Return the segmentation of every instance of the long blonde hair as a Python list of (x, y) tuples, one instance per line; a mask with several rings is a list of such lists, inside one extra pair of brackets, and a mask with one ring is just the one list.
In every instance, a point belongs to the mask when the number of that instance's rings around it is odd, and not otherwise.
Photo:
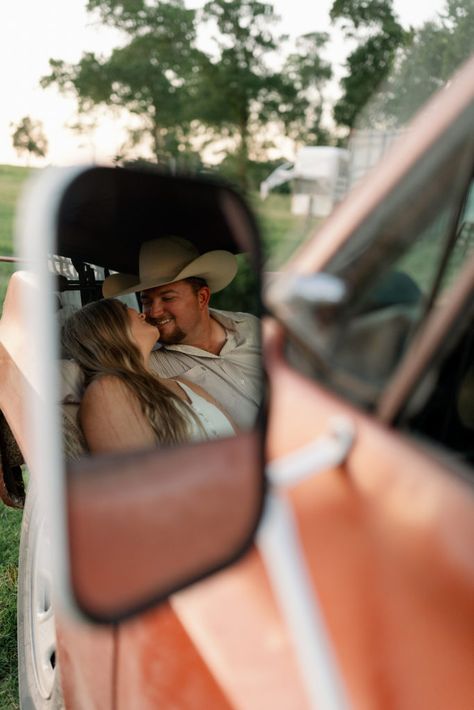
[(128, 387), (138, 400), (142, 411), (152, 427), (159, 442), (165, 444), (176, 444), (189, 439), (189, 421), (196, 418), (191, 408), (176, 395), (163, 385), (157, 377), (146, 368), (142, 355), (133, 339), (126, 306), (117, 299), (104, 299), (87, 305), (70, 316), (63, 325), (62, 334), (62, 342), (66, 355), (74, 359), (82, 369), (86, 386), (99, 377), (107, 375), (117, 377)]

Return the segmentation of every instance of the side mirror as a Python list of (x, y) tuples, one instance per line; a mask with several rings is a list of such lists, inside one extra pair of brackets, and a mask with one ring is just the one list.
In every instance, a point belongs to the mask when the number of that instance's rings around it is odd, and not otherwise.
[(347, 288), (343, 281), (337, 277), (327, 273), (322, 272), (306, 275), (288, 272), (282, 274), (270, 285), (265, 294), (265, 299), (270, 310), (300, 342), (322, 360), (328, 360), (333, 354), (331, 350), (334, 315), (333, 311), (339, 305), (343, 303), (347, 295)]
[[(155, 171), (96, 167), (83, 169), (47, 170), (31, 184), (20, 208), (20, 255), (30, 263), (33, 279), (25, 295), (25, 314), (35, 355), (34, 382), (35, 397), (31, 407), (32, 449), (30, 468), (50, 523), (50, 537), (67, 603), (95, 621), (116, 621), (156, 602), (234, 561), (250, 546), (262, 512), (264, 487), (263, 468), (264, 419), (259, 325), (261, 264), (259, 239), (255, 222), (243, 200), (229, 187), (214, 180), (166, 175)], [(183, 440), (177, 445), (142, 446), (125, 451), (95, 451), (86, 445), (80, 456), (68, 459), (71, 431), (63, 412), (72, 400), (64, 396), (60, 335), (62, 322), (84, 306), (101, 298), (102, 281), (115, 272), (136, 276), (139, 284), (143, 245), (151, 240), (185, 238), (201, 255), (223, 251), (236, 255), (239, 267), (236, 283), (217, 295), (216, 307), (224, 305), (227, 314), (219, 321), (227, 334), (222, 353), (211, 353), (212, 360), (222, 360), (223, 378), (230, 367), (236, 400), (244, 394), (252, 401), (252, 410), (235, 434), (212, 439), (206, 427), (202, 442)], [(256, 335), (241, 364), (243, 342), (238, 327), (226, 324), (241, 320), (248, 309), (253, 312), (252, 322)], [(195, 358), (194, 369), (207, 367), (192, 343), (185, 353)], [(75, 428), (82, 429), (80, 392), (73, 415)], [(132, 288), (125, 300), (140, 309)], [(233, 348), (242, 348), (234, 360), (224, 357)], [(243, 366), (241, 388), (234, 373)], [(210, 398), (221, 406), (219, 390)], [(185, 380), (192, 367), (187, 366), (180, 377)], [(211, 318), (220, 319), (219, 311), (211, 311)]]

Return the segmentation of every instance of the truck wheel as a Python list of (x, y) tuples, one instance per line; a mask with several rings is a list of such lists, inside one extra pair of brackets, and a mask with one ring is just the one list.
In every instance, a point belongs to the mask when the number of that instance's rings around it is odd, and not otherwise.
[(19, 692), (21, 710), (60, 710), (63, 706), (60, 688), (56, 654), (56, 638), (54, 612), (52, 605), (52, 580), (50, 568), (50, 548), (43, 517), (40, 512), (35, 488), (31, 484), (28, 488), (22, 523), (19, 559), (17, 617)]

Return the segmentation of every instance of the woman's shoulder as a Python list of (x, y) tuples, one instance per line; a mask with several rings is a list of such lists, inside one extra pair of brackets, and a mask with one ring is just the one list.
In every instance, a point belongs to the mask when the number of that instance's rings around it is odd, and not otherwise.
[(91, 451), (96, 452), (119, 450), (127, 450), (155, 444), (156, 436), (147, 418), (142, 412), (139, 399), (120, 377), (112, 375), (102, 375), (93, 380), (86, 389), (79, 410), (79, 420), (87, 442)]
[(125, 398), (129, 399), (132, 393), (123, 380), (118, 376), (111, 374), (105, 374), (93, 379), (86, 388), (82, 400), (82, 404), (94, 403), (98, 400), (104, 403), (116, 399), (122, 400)]

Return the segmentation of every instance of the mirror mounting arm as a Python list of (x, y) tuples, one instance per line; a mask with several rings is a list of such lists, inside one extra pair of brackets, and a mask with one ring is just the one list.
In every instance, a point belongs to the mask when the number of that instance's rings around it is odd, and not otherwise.
[(329, 434), (292, 453), (269, 464), (265, 470), (272, 486), (268, 495), (263, 519), (258, 536), (258, 544), (282, 614), (286, 621), (300, 665), (310, 706), (336, 710), (348, 708), (347, 695), (324, 621), (324, 615), (312, 586), (291, 506), (285, 491), (310, 475), (315, 475), (342, 465), (354, 443), (355, 431), (353, 423), (350, 419), (342, 418), (333, 421)]
[[(323, 362), (328, 362), (331, 356), (330, 349), (333, 330), (330, 325), (333, 321), (333, 309), (344, 302), (348, 293), (346, 285), (340, 278), (328, 273), (319, 272), (314, 274), (303, 274), (285, 273), (268, 288), (265, 297), (266, 303), (270, 311), (284, 326), (287, 331), (291, 334)], [(331, 318), (326, 317), (328, 308), (331, 312)]]

